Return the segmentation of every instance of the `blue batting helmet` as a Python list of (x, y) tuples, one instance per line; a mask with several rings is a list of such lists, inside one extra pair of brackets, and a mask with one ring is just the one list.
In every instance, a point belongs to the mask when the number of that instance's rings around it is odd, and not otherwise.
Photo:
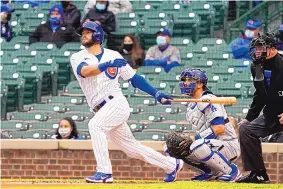
[(102, 25), (100, 25), (93, 21), (87, 21), (83, 23), (81, 27), (77, 29), (77, 34), (81, 36), (82, 34), (83, 29), (88, 29), (92, 31), (93, 31), (93, 33), (92, 37), (93, 41), (101, 42), (100, 43), (101, 45), (104, 40), (104, 32), (101, 26)]
[(180, 75), (180, 88), (181, 94), (185, 94), (191, 96), (193, 93), (196, 87), (197, 82), (190, 82), (190, 83), (187, 87), (184, 82), (188, 79), (193, 79), (203, 84), (204, 88), (205, 89), (207, 90), (208, 89), (206, 85), (207, 85), (208, 79), (208, 78), (205, 73), (200, 70), (201, 69), (190, 68), (182, 71)]

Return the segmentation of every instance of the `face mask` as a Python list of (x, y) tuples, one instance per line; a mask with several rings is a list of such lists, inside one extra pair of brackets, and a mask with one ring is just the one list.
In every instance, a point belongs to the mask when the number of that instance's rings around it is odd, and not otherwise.
[(100, 11), (102, 11), (106, 9), (106, 5), (105, 4), (101, 4), (97, 3), (96, 5), (96, 9)]
[(133, 44), (125, 44), (123, 45), (123, 49), (124, 49), (129, 52), (130, 51), (132, 50), (133, 46)]
[(249, 38), (253, 38), (254, 36), (254, 31), (249, 30), (245, 30), (245, 36)]
[(66, 138), (70, 136), (71, 133), (71, 129), (69, 128), (59, 128), (59, 131), (58, 131), (62, 138)]
[(50, 24), (59, 25), (61, 22), (60, 18), (56, 17), (51, 17), (50, 16), (49, 21), (52, 23)]
[(166, 44), (166, 38), (163, 36), (158, 36), (156, 40), (158, 46), (162, 46)]

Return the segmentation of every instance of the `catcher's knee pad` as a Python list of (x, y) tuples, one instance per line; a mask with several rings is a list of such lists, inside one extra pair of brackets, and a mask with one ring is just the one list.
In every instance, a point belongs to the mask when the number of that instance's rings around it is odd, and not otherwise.
[(194, 141), (190, 147), (192, 154), (193, 155), (200, 161), (204, 163), (209, 166), (212, 170), (217, 171), (219, 171), (225, 174), (229, 174), (232, 170), (230, 166), (230, 164), (227, 158), (219, 152), (212, 151), (210, 147), (207, 145), (209, 142), (209, 140), (201, 139), (197, 139), (199, 140)]

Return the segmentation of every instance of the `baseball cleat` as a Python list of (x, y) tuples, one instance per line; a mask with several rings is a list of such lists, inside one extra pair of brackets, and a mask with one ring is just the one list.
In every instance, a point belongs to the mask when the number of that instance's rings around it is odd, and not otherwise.
[(86, 182), (91, 183), (111, 183), (113, 182), (113, 178), (112, 174), (107, 174), (100, 172), (96, 172), (94, 175), (86, 178)]
[(202, 181), (211, 180), (213, 176), (213, 174), (207, 173), (203, 173), (203, 174), (195, 176), (192, 178), (190, 179), (193, 181)]
[(231, 166), (232, 170), (230, 174), (223, 175), (218, 178), (219, 182), (220, 181), (234, 182), (237, 181), (242, 175), (240, 171), (239, 172), (237, 165), (233, 163), (229, 166)]
[(177, 159), (176, 160), (176, 167), (174, 171), (168, 174), (167, 175), (163, 180), (165, 182), (172, 182), (176, 181), (178, 172), (180, 172), (182, 169), (184, 165), (184, 164), (183, 160)]
[(252, 171), (250, 173), (240, 178), (235, 182), (240, 183), (253, 183), (262, 184), (266, 184), (270, 183), (270, 181), (268, 175), (266, 173), (258, 174), (256, 172)]

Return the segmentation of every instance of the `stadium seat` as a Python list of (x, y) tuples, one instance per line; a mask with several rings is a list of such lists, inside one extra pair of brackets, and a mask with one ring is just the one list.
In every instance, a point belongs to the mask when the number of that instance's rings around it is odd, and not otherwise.
[(11, 130), (11, 131), (16, 130), (25, 130), (29, 128), (29, 124), (25, 122), (21, 121), (12, 121), (8, 120), (10, 121), (2, 121), (1, 124), (1, 129), (2, 131)]
[(12, 131), (14, 132), (9, 132), (9, 138), (14, 139), (50, 139), (53, 134), (54, 134), (54, 132), (48, 133), (45, 131)]
[(56, 96), (52, 97), (48, 99), (47, 100), (48, 103), (55, 103), (70, 104), (76, 104), (80, 105), (86, 103), (85, 98), (83, 97), (79, 97), (63, 96)]
[(1, 101), (1, 120), (6, 120), (7, 118), (7, 105), (8, 91), (8, 87), (5, 83), (1, 81), (1, 95), (0, 93)]
[(34, 121), (47, 121), (48, 117), (46, 113), (42, 112), (13, 112), (10, 117), (10, 120), (17, 120)]
[(144, 126), (144, 130), (143, 131), (149, 132), (149, 131), (153, 132), (154, 131), (158, 131), (162, 130), (170, 132), (171, 131), (173, 131), (182, 132), (184, 129), (183, 125), (179, 124), (165, 123), (151, 123), (149, 124), (148, 124)]
[(60, 113), (68, 111), (67, 110), (67, 109), (64, 105), (60, 104), (37, 104), (30, 106), (29, 110), (31, 111), (35, 111), (38, 112), (43, 111), (47, 113), (48, 112), (56, 112)]
[(29, 130), (38, 130), (55, 131), (59, 126), (59, 122), (56, 122), (48, 121), (46, 122), (33, 122), (29, 123), (28, 128), (29, 126)]
[(79, 95), (83, 95), (82, 89), (81, 88), (78, 82), (79, 81), (71, 81), (66, 87), (64, 90), (65, 95), (71, 94), (74, 95), (74, 94)]
[(88, 112), (89, 114), (90, 110), (90, 107), (87, 105), (67, 105), (66, 103), (65, 107), (66, 111), (79, 112)]
[(164, 133), (154, 132), (135, 132), (133, 133), (135, 138), (138, 140), (151, 140), (160, 141), (164, 141)]

